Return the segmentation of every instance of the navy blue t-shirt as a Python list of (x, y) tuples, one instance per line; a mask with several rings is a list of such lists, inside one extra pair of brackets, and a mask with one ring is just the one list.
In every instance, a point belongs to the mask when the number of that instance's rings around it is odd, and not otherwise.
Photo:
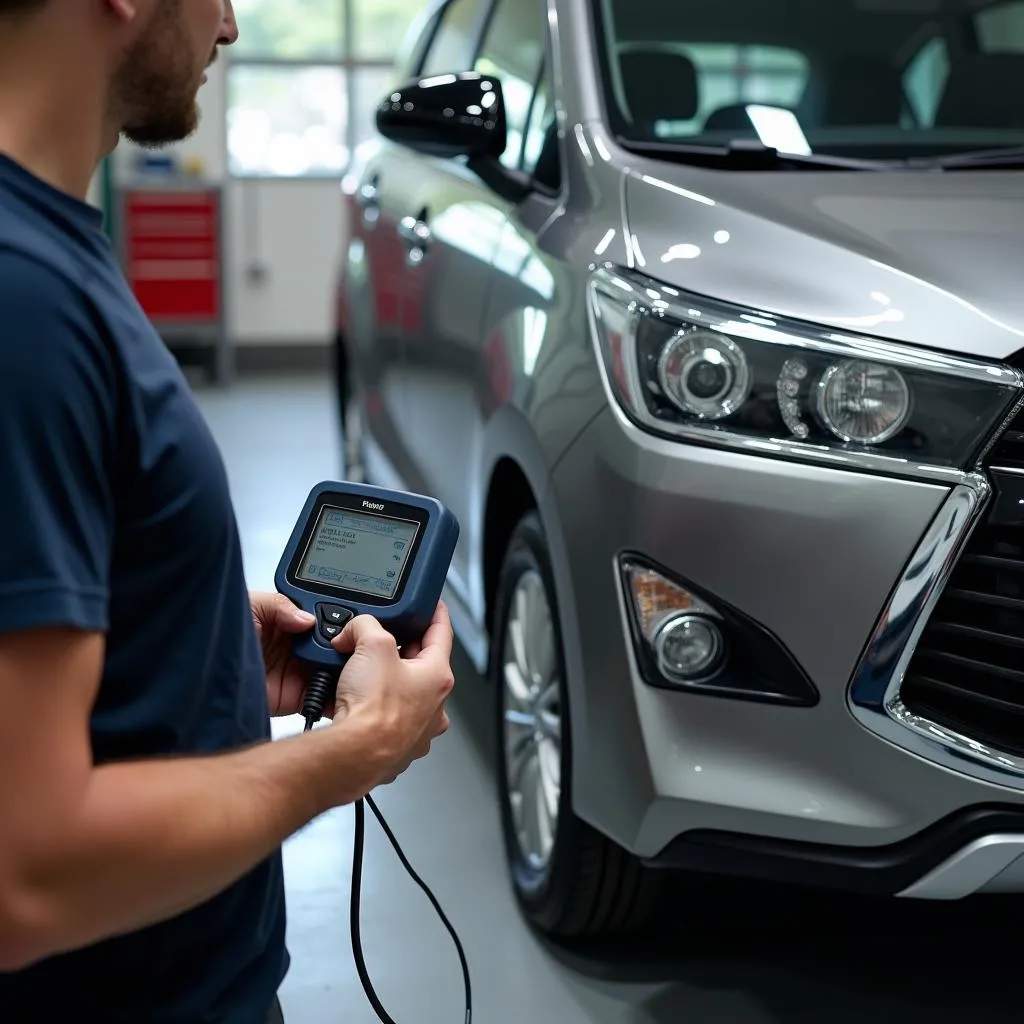
[[(127, 285), (96, 210), (49, 186), (0, 155), (0, 633), (50, 626), (70, 626), (106, 634), (107, 656), (90, 730), (96, 763), (151, 757), (212, 754), (269, 739), (265, 675), (247, 594), (237, 527), (222, 459), (179, 367), (145, 317)], [(287, 967), (282, 861), (278, 854), (206, 904), (173, 920), (0, 977), (0, 1019), (11, 1024), (46, 1019), (61, 1011), (111, 1024), (262, 1024)]]

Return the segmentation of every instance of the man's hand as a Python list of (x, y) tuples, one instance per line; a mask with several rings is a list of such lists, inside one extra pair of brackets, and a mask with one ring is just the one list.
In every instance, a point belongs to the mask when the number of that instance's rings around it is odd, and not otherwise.
[(374, 618), (365, 615), (354, 618), (333, 641), (334, 649), (349, 657), (338, 683), (336, 701), (339, 720), (348, 718), (367, 719), (375, 723), (374, 731), (386, 752), (384, 756), (387, 768), (377, 784), (391, 783), (414, 762), (429, 753), (432, 741), (447, 731), (449, 724), (445, 703), (454, 685), (450, 661), (453, 644), (453, 633), (446, 605), (440, 601), (430, 626), (419, 643), (405, 645), (400, 652), (395, 640)]
[[(293, 636), (309, 631), (315, 624), (315, 616), (301, 610), (281, 593), (250, 593), (250, 602), (256, 627), (260, 640), (266, 672), (268, 699), (271, 715), (275, 717), (290, 716), (301, 712), (309, 670), (292, 656)], [(329, 706), (324, 713), (329, 717), (333, 715), (334, 708)]]

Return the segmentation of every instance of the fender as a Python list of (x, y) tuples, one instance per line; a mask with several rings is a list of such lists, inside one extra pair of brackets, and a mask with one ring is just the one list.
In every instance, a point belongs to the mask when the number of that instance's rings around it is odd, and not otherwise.
[[(485, 429), (476, 479), (486, 481), (472, 507), (471, 521), (464, 526), (471, 539), (473, 555), (471, 588), (480, 601), (474, 612), (474, 619), (489, 652), (489, 638), (486, 633), (484, 573), (484, 524), (487, 502), (498, 465), (507, 458), (515, 463), (530, 486), (547, 539), (555, 584), (572, 718), (583, 714), (586, 702), (585, 682), (580, 654), (582, 638), (569, 568), (562, 522), (551, 485), (551, 475), (557, 460), (552, 463), (524, 412), (510, 404), (495, 410)], [(479, 672), (486, 672), (489, 658), (485, 655), (476, 666)], [(574, 748), (574, 762), (580, 762), (578, 748)]]

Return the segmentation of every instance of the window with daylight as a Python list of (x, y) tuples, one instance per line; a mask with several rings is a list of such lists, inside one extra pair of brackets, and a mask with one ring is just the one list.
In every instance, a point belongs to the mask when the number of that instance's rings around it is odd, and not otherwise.
[(412, 23), (428, 0), (233, 0), (240, 36), (227, 55), (227, 144), (229, 167), (232, 176), (282, 178), (341, 177), (355, 148), (372, 136), (374, 109), (391, 84), (392, 67)]

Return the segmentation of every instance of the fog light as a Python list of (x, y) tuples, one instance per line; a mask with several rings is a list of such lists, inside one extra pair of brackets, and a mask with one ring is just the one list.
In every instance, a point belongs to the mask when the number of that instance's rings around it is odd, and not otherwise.
[(617, 558), (630, 637), (639, 673), (645, 684), (658, 689), (804, 707), (816, 705), (819, 696), (814, 685), (781, 642), (762, 625), (728, 603), (636, 553), (622, 552)]
[(691, 686), (708, 680), (722, 668), (726, 659), (727, 644), (720, 617), (716, 609), (687, 589), (656, 571), (631, 558), (624, 558), (621, 565), (631, 599), (639, 646), (664, 686)]
[(685, 684), (703, 680), (713, 675), (721, 665), (724, 648), (724, 642), (720, 629), (711, 619), (698, 615), (684, 614), (669, 618), (658, 627), (653, 644), (659, 667), (665, 678)]

